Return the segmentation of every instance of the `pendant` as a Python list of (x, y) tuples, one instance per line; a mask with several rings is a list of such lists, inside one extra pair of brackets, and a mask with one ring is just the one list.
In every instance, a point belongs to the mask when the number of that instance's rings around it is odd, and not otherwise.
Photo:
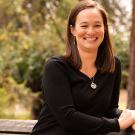
[(98, 88), (97, 87), (97, 85), (96, 84), (92, 82), (91, 84), (91, 88), (94, 89)]

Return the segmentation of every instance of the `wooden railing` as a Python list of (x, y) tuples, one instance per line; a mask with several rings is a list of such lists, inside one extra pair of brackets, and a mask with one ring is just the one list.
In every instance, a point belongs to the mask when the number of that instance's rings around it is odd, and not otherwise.
[(32, 129), (36, 123), (38, 121), (36, 120), (14, 120), (4, 119), (0, 119), (0, 135), (29, 135), (31, 133)]
[[(36, 120), (16, 120), (4, 119), (0, 119), (0, 135), (29, 135), (31, 133), (32, 129), (36, 123), (38, 121)], [(123, 132), (119, 133), (112, 133), (106, 135), (135, 135), (135, 131), (134, 133), (133, 131), (129, 129), (130, 130), (126, 133)]]

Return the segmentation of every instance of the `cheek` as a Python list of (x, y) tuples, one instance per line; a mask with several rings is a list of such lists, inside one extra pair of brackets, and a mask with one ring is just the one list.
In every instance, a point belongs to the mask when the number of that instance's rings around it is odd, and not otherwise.
[(79, 38), (80, 36), (80, 39), (83, 35), (84, 37), (85, 31), (77, 27), (76, 26), (75, 36)]
[(81, 31), (78, 31), (76, 36), (79, 38), (83, 38), (85, 34), (85, 32), (80, 30)]
[(100, 32), (99, 30), (99, 34), (98, 32), (99, 36), (101, 36), (101, 38), (104, 38), (105, 32), (106, 31), (102, 30)]
[(85, 34), (82, 33), (78, 33), (77, 37), (80, 38)]

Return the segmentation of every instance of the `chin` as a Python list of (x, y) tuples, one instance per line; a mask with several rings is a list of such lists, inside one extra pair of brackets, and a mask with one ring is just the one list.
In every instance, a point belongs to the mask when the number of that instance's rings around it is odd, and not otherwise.
[(99, 45), (97, 44), (91, 44), (93, 45), (90, 45), (84, 46), (88, 49), (98, 49)]

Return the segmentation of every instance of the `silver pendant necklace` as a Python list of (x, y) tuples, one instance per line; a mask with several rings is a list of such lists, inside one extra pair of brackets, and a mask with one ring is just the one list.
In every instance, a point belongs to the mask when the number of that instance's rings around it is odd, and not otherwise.
[(94, 77), (92, 77), (91, 79), (90, 77), (91, 83), (90, 85), (92, 89), (96, 89), (97, 87), (96, 83), (94, 83)]

